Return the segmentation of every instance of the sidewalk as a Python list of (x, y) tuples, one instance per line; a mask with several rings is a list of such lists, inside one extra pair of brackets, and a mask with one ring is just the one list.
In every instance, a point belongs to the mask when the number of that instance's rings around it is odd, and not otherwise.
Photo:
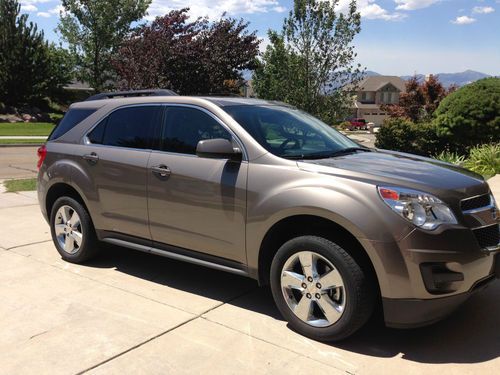
[(43, 140), (47, 139), (47, 136), (0, 136), (0, 139), (38, 139)]

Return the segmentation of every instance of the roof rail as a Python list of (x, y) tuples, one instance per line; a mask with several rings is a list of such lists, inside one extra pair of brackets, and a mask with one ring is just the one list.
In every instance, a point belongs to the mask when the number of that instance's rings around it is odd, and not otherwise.
[(151, 96), (174, 96), (179, 95), (173, 91), (165, 89), (159, 89), (155, 90), (142, 90), (122, 91), (101, 93), (91, 96), (84, 101), (93, 101), (98, 100), (109, 99), (119, 97), (128, 97)]

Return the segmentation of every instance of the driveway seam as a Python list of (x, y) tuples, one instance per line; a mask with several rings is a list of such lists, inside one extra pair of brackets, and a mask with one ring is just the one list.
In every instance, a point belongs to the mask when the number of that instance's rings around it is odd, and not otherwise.
[(326, 366), (331, 367), (337, 370), (351, 374), (347, 369), (339, 368), (331, 364), (311, 357), (286, 347), (277, 344), (267, 340), (252, 335), (244, 331), (231, 327), (219, 322), (209, 319), (208, 317), (202, 316), (201, 318), (205, 320), (219, 325), (234, 331), (245, 335), (274, 346), (279, 348), (293, 353), (297, 355), (311, 360)]
[(80, 375), (86, 373), (118, 358), (119, 357), (124, 355), (156, 339), (161, 337), (166, 334), (172, 331), (189, 323), (194, 320), (199, 318), (201, 316), (195, 316), (169, 329), (158, 334), (131, 347), (96, 364), (75, 374)]
[(254, 291), (252, 290), (238, 295), (209, 309), (196, 315), (189, 319), (165, 331), (131, 347), (115, 355), (92, 366), (88, 368), (77, 373), (76, 375), (80, 375), (97, 368), (107, 363), (112, 361), (117, 358), (130, 352), (143, 346), (144, 345), (157, 339), (195, 320), (200, 318), (203, 319), (203, 315), (212, 311), (232, 301), (242, 297)]
[[(49, 242), (53, 241), (49, 239), (50, 240), (43, 240), (30, 243), (26, 244), (17, 245), (12, 247), (10, 247), (4, 248), (9, 251), (12, 250), (23, 247), (40, 244), (48, 242)], [(15, 253), (22, 256), (29, 257), (22, 254), (20, 254), (16, 252), (13, 253)], [(48, 264), (44, 262), (43, 262), (41, 263)]]

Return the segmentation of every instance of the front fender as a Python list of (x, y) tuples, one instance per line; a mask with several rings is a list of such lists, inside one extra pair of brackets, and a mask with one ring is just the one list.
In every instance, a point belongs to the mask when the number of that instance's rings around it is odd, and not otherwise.
[[(249, 269), (258, 270), (259, 254), (264, 239), (269, 230), (277, 223), (286, 218), (305, 215), (323, 218), (342, 227), (356, 237), (364, 248), (372, 263), (379, 278), (383, 278), (385, 268), (378, 251), (373, 251), (373, 247), (365, 245), (374, 241), (378, 243), (393, 243), (411, 232), (412, 227), (388, 208), (378, 196), (376, 186), (369, 183), (340, 177), (308, 172), (288, 167), (279, 168), (261, 165), (250, 168), (247, 216), (247, 260)], [(380, 280), (383, 285), (384, 280)]]

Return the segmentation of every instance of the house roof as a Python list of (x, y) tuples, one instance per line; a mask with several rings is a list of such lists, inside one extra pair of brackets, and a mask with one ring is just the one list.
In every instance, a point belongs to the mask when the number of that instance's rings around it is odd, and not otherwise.
[(395, 76), (370, 76), (362, 80), (358, 85), (361, 91), (377, 91), (382, 88), (388, 84), (391, 84), (399, 90), (399, 91), (404, 92), (405, 90), (405, 84), (404, 80), (399, 77)]

